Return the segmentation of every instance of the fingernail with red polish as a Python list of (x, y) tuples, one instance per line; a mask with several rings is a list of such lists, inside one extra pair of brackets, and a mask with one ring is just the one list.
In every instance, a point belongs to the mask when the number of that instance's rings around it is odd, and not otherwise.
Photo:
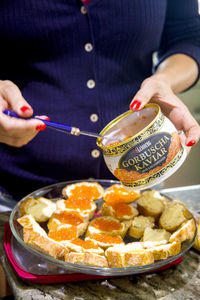
[(49, 121), (50, 121), (50, 118), (49, 117), (45, 117), (44, 120)]
[(195, 145), (196, 143), (196, 141), (194, 140), (192, 140), (188, 142), (186, 146), (190, 146), (190, 147)]
[(140, 108), (141, 104), (141, 102), (137, 100), (133, 101), (134, 102), (130, 105), (130, 109), (133, 110), (138, 110)]
[(46, 126), (47, 125), (44, 124), (36, 126), (36, 130), (41, 131), (42, 131), (46, 129)]
[(28, 106), (23, 106), (19, 109), (23, 112), (24, 112), (30, 109)]

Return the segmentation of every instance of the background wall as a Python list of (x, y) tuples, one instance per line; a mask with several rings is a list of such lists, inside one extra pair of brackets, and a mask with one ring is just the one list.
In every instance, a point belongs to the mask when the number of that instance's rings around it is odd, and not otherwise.
[[(193, 147), (192, 148), (186, 160), (177, 172), (172, 175), (171, 177), (164, 182), (164, 186), (165, 188), (189, 185), (200, 184), (200, 141), (198, 144)], [(181, 100), (186, 104), (192, 114), (199, 123), (200, 125), (200, 82), (197, 83), (197, 84), (188, 91), (184, 93), (182, 93), (178, 95)]]

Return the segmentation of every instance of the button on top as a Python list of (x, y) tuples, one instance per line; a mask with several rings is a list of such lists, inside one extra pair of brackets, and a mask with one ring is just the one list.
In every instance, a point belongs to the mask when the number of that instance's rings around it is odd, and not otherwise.
[(91, 52), (93, 49), (93, 45), (90, 43), (86, 43), (84, 47), (87, 52)]
[(86, 10), (85, 6), (81, 6), (81, 13), (83, 14), (87, 14), (87, 10)]
[(98, 158), (100, 155), (100, 151), (96, 149), (94, 149), (93, 151), (92, 149), (91, 156), (94, 158)]
[(90, 117), (91, 122), (97, 122), (98, 120), (98, 115), (96, 114), (91, 114)]
[(92, 79), (91, 79), (87, 81), (87, 86), (88, 88), (93, 89), (95, 86), (95, 81)]

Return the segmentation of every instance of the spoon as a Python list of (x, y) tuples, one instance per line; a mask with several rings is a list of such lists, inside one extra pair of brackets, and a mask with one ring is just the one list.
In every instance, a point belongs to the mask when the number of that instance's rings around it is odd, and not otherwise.
[[(63, 132), (69, 134), (79, 136), (79, 135), (83, 135), (98, 138), (105, 139), (109, 139), (111, 138), (107, 136), (103, 136), (99, 134), (87, 131), (83, 131), (76, 127), (71, 126), (55, 122), (44, 120), (34, 116), (30, 118), (40, 120), (49, 128), (54, 130)], [(6, 115), (12, 117), (24, 119), (21, 117), (15, 112), (11, 110), (6, 109), (2, 112)], [(115, 138), (112, 138), (112, 141), (113, 140), (120, 141)]]

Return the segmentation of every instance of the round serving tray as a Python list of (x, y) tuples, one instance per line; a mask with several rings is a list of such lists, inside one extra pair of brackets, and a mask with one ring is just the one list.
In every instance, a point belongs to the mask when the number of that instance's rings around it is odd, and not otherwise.
[[(102, 185), (105, 189), (114, 184), (119, 183), (118, 181), (110, 180), (80, 180), (78, 181), (71, 181), (50, 185), (35, 191), (23, 198), (14, 208), (11, 213), (9, 222), (13, 237), (11, 241), (11, 249), (14, 257), (18, 264), (23, 267), (24, 270), (33, 274), (44, 275), (74, 273), (81, 273), (105, 276), (121, 276), (133, 274), (139, 274), (159, 269), (175, 261), (184, 255), (185, 252), (189, 250), (192, 246), (196, 237), (197, 231), (197, 227), (194, 236), (192, 240), (188, 240), (182, 243), (181, 252), (177, 255), (168, 258), (164, 260), (158, 261), (152, 264), (142, 266), (121, 268), (112, 268), (94, 267), (85, 265), (73, 264), (65, 262), (64, 261), (55, 259), (36, 250), (27, 245), (23, 240), (23, 230), (21, 226), (17, 221), (20, 216), (19, 210), (18, 208), (21, 202), (30, 197), (45, 197), (55, 202), (63, 196), (61, 192), (64, 186), (75, 183), (84, 181), (91, 182), (97, 182)], [(100, 207), (103, 201), (101, 199), (96, 202), (99, 207)], [(172, 201), (173, 199), (165, 195), (168, 198)], [(131, 242), (130, 238), (128, 242)]]

